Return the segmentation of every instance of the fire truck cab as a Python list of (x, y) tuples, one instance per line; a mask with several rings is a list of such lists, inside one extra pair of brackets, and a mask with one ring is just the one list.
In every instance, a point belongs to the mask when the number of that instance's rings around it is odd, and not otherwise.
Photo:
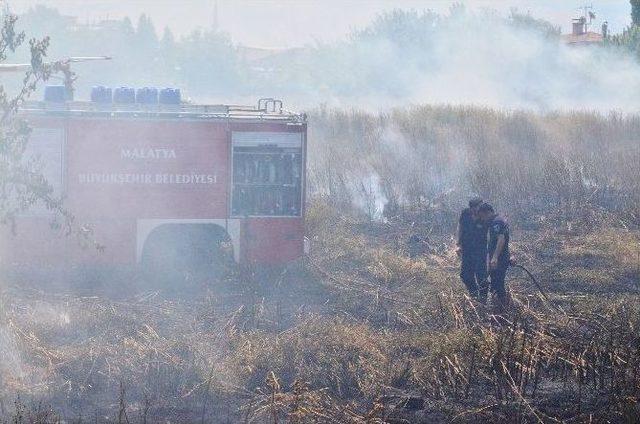
[(283, 265), (302, 256), (304, 248), (305, 166), (306, 156), (306, 116), (283, 110), (281, 100), (261, 99), (257, 107), (151, 102), (78, 102), (56, 99), (23, 105), (22, 114), (33, 129), (24, 160), (35, 160), (55, 192), (63, 198), (65, 207), (74, 217), (76, 225), (83, 226), (103, 249), (96, 249), (92, 242), (51, 229), (52, 214), (43, 208), (33, 208), (17, 218), (13, 230), (3, 229), (0, 257), (5, 265), (30, 266), (53, 265), (70, 269), (84, 265), (111, 265), (162, 264), (166, 267), (187, 266), (195, 261), (210, 260), (225, 251), (235, 262), (262, 265)]

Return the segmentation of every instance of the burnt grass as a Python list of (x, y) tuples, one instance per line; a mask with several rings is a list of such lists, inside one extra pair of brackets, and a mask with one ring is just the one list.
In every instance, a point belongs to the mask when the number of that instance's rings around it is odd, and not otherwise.
[(359, 214), (340, 214), (325, 204), (311, 204), (309, 223), (313, 249), (308, 258), (278, 273), (261, 273), (254, 269), (232, 269), (224, 280), (201, 282), (182, 296), (140, 283), (130, 285), (126, 296), (97, 291), (92, 295), (77, 294), (76, 288), (47, 290), (46, 285), (14, 280), (4, 288), (2, 386), (0, 407), (7, 422), (455, 422), (493, 421), (498, 422), (632, 422), (637, 416), (640, 391), (640, 351), (638, 287), (638, 231), (618, 227), (561, 234), (556, 231), (516, 232), (514, 249), (520, 261), (535, 273), (548, 296), (546, 301), (520, 271), (510, 271), (511, 308), (500, 316), (466, 297), (459, 282), (451, 234), (433, 234), (423, 239), (424, 248), (418, 256), (410, 259), (407, 237), (416, 227), (406, 220), (371, 221)]
[[(347, 423), (456, 422), (537, 423), (636, 422), (640, 412), (640, 252), (638, 162), (640, 155), (640, 119), (634, 115), (574, 113), (544, 115), (466, 107), (418, 106), (382, 114), (324, 110), (310, 111), (310, 128), (307, 233), (312, 245), (310, 255), (286, 268), (267, 272), (249, 267), (229, 269), (223, 279), (189, 280), (162, 287), (128, 272), (90, 273), (70, 280), (42, 269), (38, 279), (4, 275), (0, 316), (0, 414), (5, 422), (172, 422)], [(530, 269), (545, 291), (545, 298), (519, 269), (508, 271), (511, 306), (503, 313), (468, 299), (459, 280), (453, 237), (458, 211), (474, 191), (490, 199), (512, 221), (513, 249), (519, 263)]]

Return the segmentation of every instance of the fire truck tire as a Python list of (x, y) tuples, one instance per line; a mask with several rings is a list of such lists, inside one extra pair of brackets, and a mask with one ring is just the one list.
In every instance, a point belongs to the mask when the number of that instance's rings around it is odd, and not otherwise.
[(142, 254), (142, 266), (147, 279), (151, 284), (176, 290), (191, 288), (218, 280), (223, 277), (230, 262), (228, 247), (230, 240), (224, 229), (216, 225), (208, 224), (166, 224), (159, 227), (152, 232), (145, 243)]

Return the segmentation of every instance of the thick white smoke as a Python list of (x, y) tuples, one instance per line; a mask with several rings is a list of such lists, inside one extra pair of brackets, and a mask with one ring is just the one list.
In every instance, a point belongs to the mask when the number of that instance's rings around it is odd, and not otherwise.
[(506, 109), (530, 109), (538, 111), (562, 110), (637, 111), (640, 104), (640, 65), (634, 57), (612, 46), (568, 46), (559, 35), (530, 18), (504, 18), (492, 12), (473, 13), (458, 10), (447, 16), (397, 11), (381, 18), (363, 31), (356, 33), (349, 41), (317, 49), (316, 67), (309, 70), (314, 76), (314, 84), (306, 87), (304, 95), (294, 97), (301, 106), (316, 102), (328, 103), (333, 106), (358, 106), (373, 110), (410, 103), (423, 104), (470, 104)]
[(436, 33), (435, 49), (431, 54), (431, 60), (438, 64), (432, 71), (425, 72), (420, 79), (415, 100), (425, 102), (452, 103), (471, 103), (506, 108), (565, 109), (591, 109), (606, 110), (611, 109), (638, 110), (640, 89), (640, 66), (632, 58), (615, 51), (597, 47), (571, 47), (556, 38), (547, 37), (531, 29), (513, 26), (500, 19), (490, 19), (486, 22), (468, 15), (454, 20), (444, 30)]

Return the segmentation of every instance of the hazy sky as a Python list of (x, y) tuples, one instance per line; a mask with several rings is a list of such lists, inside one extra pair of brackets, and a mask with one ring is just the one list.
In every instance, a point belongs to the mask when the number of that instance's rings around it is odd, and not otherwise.
[[(235, 42), (258, 47), (294, 47), (318, 41), (330, 41), (342, 37), (352, 29), (364, 26), (378, 13), (397, 7), (411, 9), (429, 9), (445, 12), (455, 0), (217, 0), (219, 27), (230, 34)], [(78, 16), (82, 22), (129, 16), (135, 21), (141, 13), (147, 13), (153, 18), (159, 33), (166, 25), (178, 34), (184, 34), (196, 27), (210, 27), (214, 21), (214, 0), (0, 0), (9, 3), (13, 12), (23, 12), (37, 3), (59, 8), (65, 14)], [(621, 31), (629, 21), (630, 6), (627, 0), (578, 1), (574, 0), (467, 0), (462, 2), (473, 8), (492, 8), (506, 14), (514, 7), (563, 26), (564, 31), (569, 31), (570, 21), (578, 12), (576, 8), (583, 4), (592, 4), (599, 18), (608, 20), (613, 32)]]

